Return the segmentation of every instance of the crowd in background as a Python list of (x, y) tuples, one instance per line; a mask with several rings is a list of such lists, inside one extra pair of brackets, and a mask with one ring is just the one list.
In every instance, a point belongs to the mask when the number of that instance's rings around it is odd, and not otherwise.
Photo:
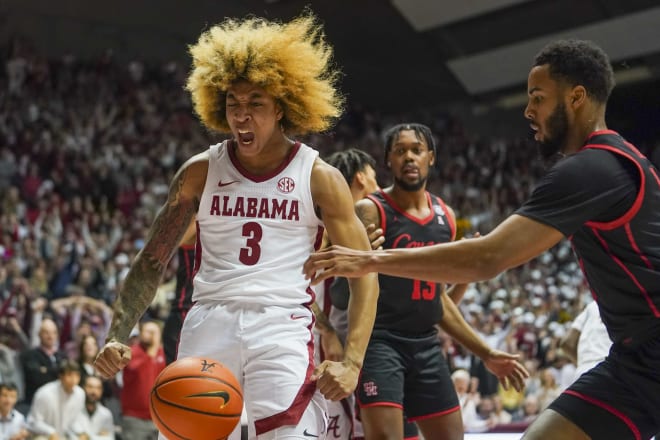
[[(54, 365), (67, 358), (82, 366), (83, 377), (94, 374), (92, 362), (105, 337), (111, 318), (111, 306), (133, 258), (140, 249), (155, 213), (165, 199), (171, 177), (184, 160), (223, 138), (205, 131), (196, 119), (183, 86), (187, 69), (172, 62), (152, 67), (137, 61), (126, 64), (115, 62), (110, 51), (92, 62), (70, 56), (47, 60), (24, 40), (15, 39), (5, 51), (0, 83), (0, 383), (17, 383), (18, 408), (27, 415), (44, 371), (30, 371), (30, 350), (46, 351), (54, 368), (43, 377), (59, 379)], [(463, 409), (466, 431), (494, 430), (499, 425), (526, 424), (573, 380), (573, 366), (557, 345), (573, 319), (592, 298), (567, 242), (563, 242), (536, 260), (493, 279), (471, 285), (459, 307), (468, 321), (496, 348), (522, 354), (531, 375), (524, 394), (503, 390), (474, 356), (439, 332), (439, 338), (450, 364)], [(457, 213), (460, 235), (484, 234), (523, 202), (544, 169), (535, 148), (525, 140), (484, 138), (465, 131), (460, 121), (447, 114), (406, 109), (386, 115), (351, 104), (333, 132), (302, 139), (326, 155), (341, 148), (358, 147), (382, 159), (381, 130), (392, 124), (411, 120), (429, 125), (438, 141), (438, 166), (428, 190), (442, 196)], [(146, 318), (163, 321), (174, 293), (174, 278), (177, 262), (174, 258)], [(104, 382), (102, 400), (112, 410), (117, 427), (122, 417), (122, 379)], [(641, 149), (651, 157), (659, 155), (650, 139)], [(135, 341), (144, 339), (136, 328)], [(158, 334), (147, 336), (152, 345)]]

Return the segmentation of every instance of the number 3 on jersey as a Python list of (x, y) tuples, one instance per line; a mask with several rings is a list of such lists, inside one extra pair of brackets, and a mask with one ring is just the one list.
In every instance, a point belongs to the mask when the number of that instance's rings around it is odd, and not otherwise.
[[(412, 300), (434, 300), (436, 293), (436, 283), (425, 281), (417, 280), (413, 280), (413, 289), (411, 297)], [(425, 285), (422, 288), (422, 282)]]
[(242, 236), (247, 238), (246, 243), (246, 247), (240, 248), (239, 261), (246, 265), (254, 265), (258, 262), (261, 253), (260, 242), (262, 238), (263, 231), (260, 224), (255, 222), (249, 222), (244, 224), (242, 230)]

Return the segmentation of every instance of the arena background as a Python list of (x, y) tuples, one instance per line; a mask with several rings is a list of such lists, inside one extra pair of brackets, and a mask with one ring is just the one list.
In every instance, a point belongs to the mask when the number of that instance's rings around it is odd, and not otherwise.
[[(42, 55), (51, 59), (72, 55), (81, 60), (92, 60), (110, 54), (119, 63), (138, 61), (147, 65), (174, 62), (186, 70), (190, 62), (186, 47), (194, 42), (200, 31), (228, 16), (242, 17), (247, 14), (287, 20), (309, 6), (324, 23), (328, 39), (335, 47), (336, 61), (343, 69), (342, 88), (348, 97), (349, 108), (344, 123), (362, 111), (391, 121), (417, 114), (460, 121), (464, 133), (490, 139), (520, 139), (525, 146), (529, 129), (521, 114), (526, 101), (525, 80), (532, 57), (546, 42), (559, 37), (589, 38), (601, 45), (612, 57), (618, 84), (608, 107), (608, 124), (642, 147), (657, 165), (660, 160), (660, 21), (660, 7), (657, 0), (348, 0), (322, 1), (270, 0), (115, 1), (111, 2), (68, 0), (49, 2), (38, 0), (0, 0), (0, 43), (6, 55), (15, 39), (25, 39)], [(468, 434), (467, 439), (518, 439), (521, 434)], [(339, 137), (330, 132), (327, 136), (332, 140)]]

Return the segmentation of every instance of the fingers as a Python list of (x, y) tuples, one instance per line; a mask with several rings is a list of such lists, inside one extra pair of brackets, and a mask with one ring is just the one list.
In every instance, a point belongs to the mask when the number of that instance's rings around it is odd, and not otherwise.
[(311, 377), (310, 376), (310, 381), (318, 381), (321, 377), (329, 365), (328, 361), (325, 361), (316, 367)]
[(371, 224), (366, 227), (366, 229), (371, 246), (372, 250), (377, 250), (382, 249), (382, 244), (384, 243), (385, 239), (382, 228), (376, 228), (375, 224)]
[(102, 377), (107, 379), (110, 378), (127, 365), (131, 359), (131, 353), (130, 348), (122, 344), (115, 342), (109, 342), (99, 353), (94, 363), (94, 364), (99, 373)]

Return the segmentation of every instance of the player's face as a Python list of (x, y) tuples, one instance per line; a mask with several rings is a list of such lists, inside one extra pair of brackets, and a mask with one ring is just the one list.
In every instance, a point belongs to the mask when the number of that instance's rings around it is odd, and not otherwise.
[(424, 188), (428, 179), (429, 169), (433, 164), (435, 159), (433, 153), (429, 148), (425, 139), (418, 137), (414, 130), (402, 130), (395, 139), (393, 144), (389, 150), (388, 157), (388, 162), (394, 178), (395, 184), (406, 191), (416, 191)]
[(569, 126), (569, 121), (559, 84), (551, 78), (548, 65), (534, 67), (530, 72), (528, 79), (528, 103), (524, 113), (526, 118), (530, 120), (530, 126), (535, 132), (534, 139), (538, 142), (541, 155), (545, 158), (549, 158), (562, 150), (566, 143)]
[(281, 108), (274, 99), (262, 88), (248, 81), (241, 80), (235, 82), (228, 90), (226, 96), (226, 117), (241, 154), (247, 156), (254, 156), (260, 152), (268, 145), (274, 133), (280, 132), (280, 121), (283, 115)]

